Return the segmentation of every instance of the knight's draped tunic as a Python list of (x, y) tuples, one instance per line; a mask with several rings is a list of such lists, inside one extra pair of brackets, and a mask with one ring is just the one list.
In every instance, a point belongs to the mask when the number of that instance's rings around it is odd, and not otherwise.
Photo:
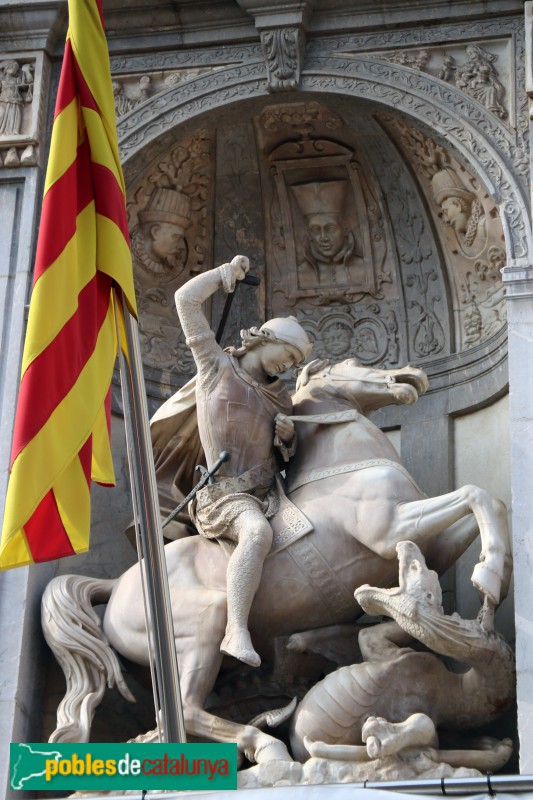
[(218, 345), (201, 308), (202, 303), (222, 285), (219, 268), (189, 281), (176, 294), (176, 303), (181, 324), (198, 369), (196, 384), (196, 397), (199, 434), (209, 468), (225, 449), (231, 457), (218, 470), (215, 483), (198, 492), (194, 516), (201, 533), (208, 536), (221, 536), (240, 511), (253, 509), (270, 516), (273, 511), (266, 500), (278, 469), (274, 439), (274, 420), (278, 413), (290, 415), (292, 411), (292, 401), (282, 382), (277, 378), (266, 384), (259, 384), (240, 368), (238, 359), (226, 352)]

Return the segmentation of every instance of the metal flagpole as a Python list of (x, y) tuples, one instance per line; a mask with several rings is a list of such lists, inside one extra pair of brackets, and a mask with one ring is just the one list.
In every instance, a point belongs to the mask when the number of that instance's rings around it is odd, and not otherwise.
[(154, 463), (137, 322), (129, 312), (123, 298), (115, 292), (115, 301), (122, 303), (124, 314), (124, 324), (129, 356), (128, 361), (119, 348), (119, 357), (126, 429), (130, 450), (134, 511), (140, 530), (149, 615), (147, 622), (148, 635), (153, 635), (153, 644), (157, 690), (159, 698), (162, 724), (162, 738), (164, 742), (186, 742), (186, 737), (179, 681), (179, 674), (175, 644), (172, 613)]

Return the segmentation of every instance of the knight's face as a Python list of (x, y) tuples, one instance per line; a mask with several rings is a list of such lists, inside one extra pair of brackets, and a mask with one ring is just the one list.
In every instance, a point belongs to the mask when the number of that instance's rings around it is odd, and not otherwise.
[(289, 344), (273, 342), (263, 342), (260, 346), (259, 354), (261, 365), (265, 373), (270, 376), (280, 375), (293, 367), (303, 359), (298, 349)]

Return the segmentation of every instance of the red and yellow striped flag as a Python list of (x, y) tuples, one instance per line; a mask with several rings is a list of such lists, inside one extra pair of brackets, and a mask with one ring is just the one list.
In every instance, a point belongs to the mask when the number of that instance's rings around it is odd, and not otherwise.
[(101, 0), (69, 0), (69, 25), (54, 120), (42, 211), (11, 458), (11, 466), (0, 549), (0, 569), (53, 559), (86, 551), (89, 543), (91, 479), (104, 484), (115, 483), (110, 448), (110, 385), (117, 349), (113, 288), (121, 289), (131, 311), (135, 314), (135, 299), (125, 204), (125, 187), (119, 159), (109, 58), (103, 23)]

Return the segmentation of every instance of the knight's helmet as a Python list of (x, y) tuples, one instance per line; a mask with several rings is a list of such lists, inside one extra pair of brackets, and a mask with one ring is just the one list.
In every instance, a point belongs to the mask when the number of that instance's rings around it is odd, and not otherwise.
[(294, 316), (275, 318), (264, 323), (260, 328), (260, 332), (267, 332), (268, 337), (274, 341), (289, 344), (297, 349), (301, 355), (301, 361), (308, 357), (312, 349), (312, 345), (305, 331)]

